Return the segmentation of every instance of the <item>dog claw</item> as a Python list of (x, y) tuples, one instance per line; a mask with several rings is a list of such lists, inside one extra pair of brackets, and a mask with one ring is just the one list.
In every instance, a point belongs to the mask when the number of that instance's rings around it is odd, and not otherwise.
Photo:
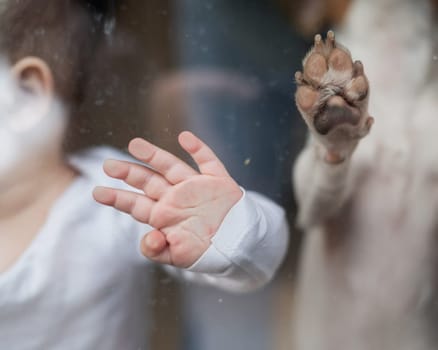
[(332, 47), (335, 47), (335, 35), (333, 31), (331, 30), (330, 29), (327, 33), (327, 40), (328, 44)]
[(315, 51), (320, 52), (322, 52), (324, 48), (324, 43), (320, 34), (316, 34), (314, 38), (314, 45)]
[(301, 71), (297, 71), (296, 73), (295, 71), (295, 75), (294, 77), (297, 84), (302, 84), (303, 82), (303, 73)]
[(364, 74), (364, 70), (362, 62), (358, 60), (356, 60), (353, 65), (353, 76), (356, 77)]

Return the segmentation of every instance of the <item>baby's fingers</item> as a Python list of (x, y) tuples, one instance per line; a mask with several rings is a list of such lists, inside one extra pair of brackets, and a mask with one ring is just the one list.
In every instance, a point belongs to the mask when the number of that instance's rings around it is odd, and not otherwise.
[(201, 173), (203, 174), (223, 177), (224, 176), (229, 176), (229, 175), (223, 164), (211, 149), (202, 141), (191, 132), (186, 131), (179, 134), (179, 141), (181, 145), (192, 157), (198, 166)]
[(113, 207), (121, 211), (129, 214), (137, 220), (143, 223), (150, 223), (150, 214), (156, 202), (144, 195), (137, 193), (105, 187), (96, 187), (93, 192), (93, 196), (96, 201), (102, 204)]
[(158, 200), (167, 189), (171, 187), (171, 186), (163, 176), (144, 166), (130, 162), (115, 160), (106, 160), (103, 167), (106, 174), (111, 177), (122, 180), (129, 185), (142, 191), (149, 197), (153, 199)]
[(131, 141), (129, 145), (129, 150), (132, 155), (143, 162), (148, 164), (155, 170), (162, 175), (172, 184), (177, 184), (196, 174), (196, 171), (184, 162), (172, 154), (160, 148), (141, 138), (136, 138)]

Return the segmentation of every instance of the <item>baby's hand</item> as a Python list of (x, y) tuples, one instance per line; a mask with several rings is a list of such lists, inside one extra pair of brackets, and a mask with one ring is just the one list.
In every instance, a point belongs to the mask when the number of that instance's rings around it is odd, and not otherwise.
[(125, 161), (107, 160), (103, 166), (107, 175), (124, 181), (128, 184), (142, 191), (142, 193), (99, 187), (94, 190), (93, 194), (96, 201), (130, 214), (134, 218), (155, 228), (144, 237), (141, 248), (144, 255), (154, 261), (179, 267), (190, 267), (207, 249), (211, 243), (211, 239), (218, 229), (227, 213), (242, 196), (242, 191), (210, 148), (190, 132), (184, 132), (179, 135), (179, 143), (192, 157), (200, 169), (197, 171), (175, 156), (140, 138), (133, 139), (129, 145), (129, 151), (134, 157), (151, 167)]

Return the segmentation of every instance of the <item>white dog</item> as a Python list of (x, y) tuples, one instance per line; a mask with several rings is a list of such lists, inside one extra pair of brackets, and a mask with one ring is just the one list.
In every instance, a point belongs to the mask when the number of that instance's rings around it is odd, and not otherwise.
[(316, 36), (314, 45), (303, 61), (303, 71), (296, 74), (298, 88), (296, 94), (297, 105), (310, 131), (309, 141), (296, 162), (294, 173), (294, 186), (299, 207), (298, 224), (306, 231), (295, 303), (293, 342), (296, 350), (438, 350), (438, 77), (436, 9), (429, 0), (354, 0), (336, 34), (329, 32), (326, 39)]

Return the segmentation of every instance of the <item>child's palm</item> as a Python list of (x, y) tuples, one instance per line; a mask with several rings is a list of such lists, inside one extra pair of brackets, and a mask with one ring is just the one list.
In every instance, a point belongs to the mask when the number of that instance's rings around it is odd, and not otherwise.
[(94, 195), (97, 201), (128, 213), (141, 222), (147, 223), (156, 229), (148, 234), (143, 241), (142, 248), (144, 255), (155, 261), (182, 267), (187, 267), (194, 263), (210, 245), (210, 240), (217, 230), (230, 208), (238, 201), (242, 194), (240, 189), (211, 150), (191, 133), (185, 132), (180, 135), (180, 142), (184, 149), (193, 157), (199, 168), (198, 172), (176, 157), (141, 139), (135, 139), (130, 144), (129, 150), (134, 157), (150, 165), (153, 169), (134, 163), (110, 160), (105, 163), (104, 169), (108, 175), (122, 180), (144, 193), (137, 193), (100, 187), (95, 190)]

